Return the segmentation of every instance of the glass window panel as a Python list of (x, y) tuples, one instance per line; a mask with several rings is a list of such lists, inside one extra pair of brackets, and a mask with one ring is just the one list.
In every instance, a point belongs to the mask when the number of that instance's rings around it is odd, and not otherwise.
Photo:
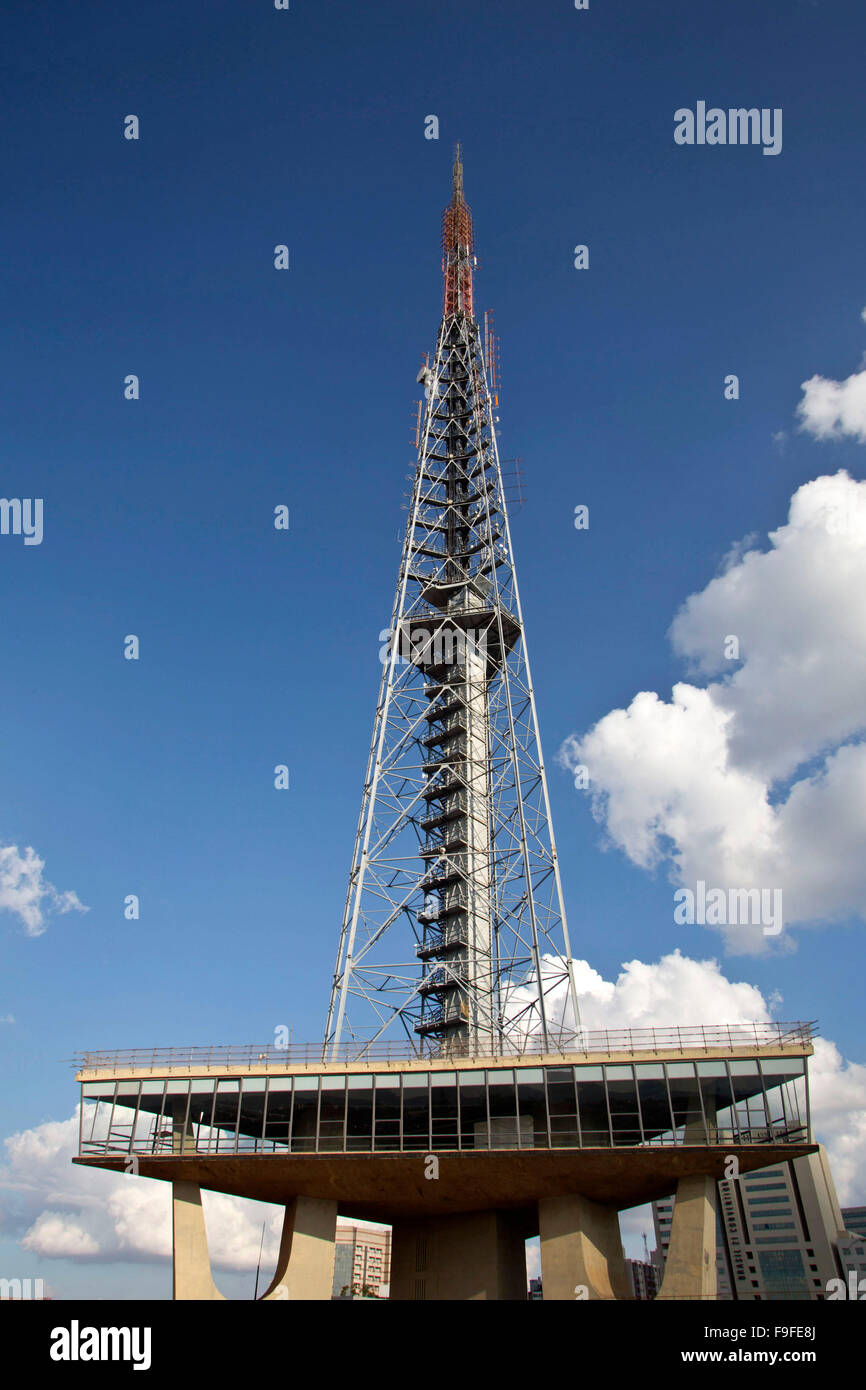
[(294, 1088), (295, 1092), (302, 1091), (318, 1091), (319, 1078), (316, 1076), (305, 1075), (298, 1075), (294, 1077)]
[[(487, 1088), (482, 1084), (474, 1083), (464, 1080), (465, 1072), (461, 1075), (460, 1098), (460, 1121), (461, 1147), (467, 1149), (479, 1148), (486, 1149), (489, 1145), (487, 1105)], [(473, 1073), (476, 1078), (480, 1076), (483, 1081), (483, 1073)]]
[(137, 1107), (139, 1095), (139, 1081), (119, 1081), (117, 1085), (117, 1091), (115, 1099), (115, 1106), (133, 1109)]
[(516, 1071), (516, 1077), (518, 1085), (529, 1084), (542, 1084), (545, 1076), (542, 1068), (527, 1068), (521, 1068)]
[(769, 1076), (783, 1076), (800, 1075), (804, 1074), (805, 1064), (804, 1059), (800, 1057), (794, 1058), (783, 1058), (761, 1059), (760, 1064), (761, 1070), (765, 1078)]
[[(542, 1069), (527, 1069), (517, 1071), (518, 1081), (518, 1112), (521, 1124), (520, 1131), (521, 1147), (548, 1147), (548, 1133), (545, 1092)], [(526, 1121), (532, 1122), (527, 1126)]]
[(400, 1080), (399, 1076), (376, 1076), (375, 1081), (375, 1115), (377, 1125), (382, 1122), (399, 1122), (401, 1113), (401, 1099)]
[(758, 1065), (756, 1060), (731, 1059), (729, 1062), (730, 1073), (734, 1076), (757, 1076), (758, 1072)]
[(694, 1062), (686, 1062), (684, 1063), (666, 1063), (668, 1078), (691, 1078), (695, 1076)]
[(673, 1124), (667, 1088), (664, 1079), (639, 1079), (638, 1090), (643, 1126), (647, 1139), (657, 1138), (671, 1131)]
[(767, 1110), (770, 1120), (773, 1124), (781, 1127), (785, 1127), (786, 1119), (784, 1104), (784, 1088), (780, 1086), (773, 1089), (768, 1089), (766, 1099)]
[(401, 1149), (401, 1140), (399, 1122), (377, 1122), (373, 1142), (374, 1148), (378, 1151), (395, 1151)]
[(698, 1063), (699, 1081), (710, 1142), (724, 1142), (727, 1137), (732, 1137), (730, 1133), (732, 1124), (731, 1114), (732, 1098), (731, 1084), (726, 1072), (701, 1075), (700, 1070), (704, 1064)]
[(305, 1077), (296, 1077), (291, 1123), (291, 1152), (313, 1152), (316, 1144), (316, 1126), (318, 1106), (318, 1094), (306, 1084), (313, 1078)]
[(110, 1119), (112, 1112), (112, 1100), (106, 1102), (97, 1096), (83, 1100), (82, 1130), (81, 1134), (83, 1153), (93, 1153), (103, 1151), (107, 1145)]
[(785, 1127), (789, 1130), (797, 1130), (803, 1125), (805, 1114), (805, 1094), (804, 1089), (799, 1080), (789, 1082), (778, 1088), (782, 1103)]
[(603, 1081), (603, 1068), (600, 1066), (578, 1066), (574, 1068), (575, 1078), (577, 1082), (588, 1081)]
[(485, 1081), (485, 1071), (471, 1071), (461, 1070), (458, 1074), (460, 1085), (474, 1086), (479, 1084), (483, 1085)]
[(345, 1076), (322, 1076), (319, 1121), (319, 1151), (341, 1151), (344, 1146), (346, 1103), (346, 1093)]
[(707, 1077), (726, 1076), (727, 1072), (726, 1063), (721, 1060), (706, 1060), (697, 1062), (697, 1072), (700, 1077)]
[(578, 1125), (577, 1114), (571, 1116), (561, 1115), (550, 1117), (550, 1135), (552, 1147), (580, 1147), (580, 1133)]
[[(134, 1146), (139, 1149), (147, 1149), (153, 1151), (155, 1147), (155, 1142), (157, 1119), (154, 1113), (141, 1107), (136, 1118), (134, 1134)], [(152, 1097), (149, 1103), (153, 1104)]]
[[(490, 1149), (516, 1149), (521, 1147), (521, 1126), (514, 1114), (506, 1116), (491, 1117), (489, 1123)], [(527, 1120), (523, 1126), (526, 1141), (522, 1147), (532, 1147), (531, 1141), (531, 1131)]]
[(457, 1075), (452, 1073), (431, 1073), (431, 1123), (433, 1147), (439, 1149), (456, 1149), (459, 1145), (458, 1098)]
[(214, 1079), (197, 1079), (192, 1082), (190, 1097), (189, 1120), (191, 1126), (210, 1125), (214, 1100), (215, 1084)]
[(607, 1081), (631, 1081), (633, 1076), (632, 1067), (629, 1065), (606, 1065), (604, 1069)]
[(491, 1087), (497, 1085), (513, 1085), (514, 1081), (514, 1073), (512, 1069), (501, 1070), (497, 1069), (488, 1071), (488, 1083)]
[[(490, 1117), (512, 1117), (516, 1115), (516, 1096), (513, 1081), (509, 1084), (499, 1082), (489, 1087), (488, 1101)], [(509, 1076), (513, 1077), (513, 1072), (508, 1072)]]
[(675, 1078), (669, 1078), (669, 1087), (675, 1118), (678, 1124), (682, 1122), (682, 1116), (701, 1115), (701, 1108), (697, 1078), (693, 1075), (689, 1077)]
[(759, 1092), (737, 1106), (735, 1115), (740, 1137), (746, 1142), (761, 1142), (768, 1137), (768, 1123), (763, 1093)]
[(621, 1069), (627, 1075), (615, 1079), (608, 1076), (607, 1089), (611, 1115), (622, 1114), (636, 1114), (638, 1106), (636, 1085), (630, 1073), (630, 1069)]
[(614, 1145), (623, 1146), (636, 1146), (642, 1144), (642, 1135), (639, 1125), (639, 1117), (634, 1117), (619, 1116), (612, 1120), (612, 1136)]
[(577, 1105), (574, 1082), (574, 1070), (570, 1068), (546, 1068), (548, 1103), (550, 1116), (572, 1116), (577, 1114)]
[(264, 1124), (265, 1110), (265, 1089), (248, 1091), (245, 1081), (243, 1088), (238, 1123), (238, 1151), (257, 1152), (260, 1146)]
[[(107, 1101), (111, 1103), (114, 1097), (116, 1084), (114, 1080), (108, 1083), (104, 1082), (95, 1082), (83, 1083), (82, 1090), (83, 1097), (90, 1099), (99, 1099)], [(162, 1087), (162, 1083), (160, 1083), (160, 1090)]]
[(431, 1093), (431, 1113), (434, 1119), (456, 1119), (458, 1112), (458, 1092), (456, 1083), (450, 1086), (444, 1085), (433, 1085)]
[[(170, 1079), (166, 1085), (166, 1095), (183, 1095), (189, 1093), (190, 1084), (190, 1080)], [(239, 1082), (221, 1083), (233, 1086), (237, 1090)]]
[(662, 1064), (645, 1064), (636, 1064), (635, 1069), (638, 1080), (658, 1080), (664, 1078), (664, 1069)]
[[(362, 1078), (350, 1078), (347, 1101), (346, 1146), (348, 1150), (370, 1150), (372, 1146), (373, 1108), (374, 1096), (372, 1075)], [(363, 1080), (365, 1084), (363, 1088), (351, 1085), (351, 1080)]]
[(291, 1078), (275, 1078), (270, 1081), (267, 1094), (266, 1119), (264, 1134), (266, 1148), (272, 1151), (289, 1147), (292, 1109)]
[(187, 1115), (189, 1099), (188, 1082), (183, 1092), (172, 1091), (171, 1082), (167, 1087), (163, 1110), (163, 1137), (172, 1152), (193, 1152), (195, 1147), (194, 1135), (189, 1126)]
[(365, 1090), (353, 1089), (349, 1091), (347, 1110), (347, 1132), (356, 1134), (372, 1132), (373, 1106), (373, 1091), (371, 1083)]
[[(240, 1099), (238, 1082), (226, 1082), (221, 1080), (218, 1084), (214, 1102), (213, 1119), (213, 1126), (222, 1130), (232, 1131), (236, 1126)], [(218, 1141), (219, 1149), (225, 1148), (227, 1136), (223, 1135)], [(233, 1137), (231, 1143), (233, 1147)]]
[(421, 1081), (416, 1076), (407, 1074), (404, 1078), (403, 1095), (403, 1145), (405, 1149), (429, 1148), (429, 1125), (430, 1121), (428, 1088), (426, 1077)]
[(159, 1115), (162, 1109), (165, 1080), (152, 1081), (146, 1080), (141, 1083), (139, 1106), (140, 1111), (153, 1116)]
[(248, 1077), (243, 1079), (243, 1092), (245, 1095), (251, 1092), (265, 1091), (267, 1084), (267, 1079), (263, 1077)]
[(737, 1102), (746, 1100), (750, 1097), (761, 1094), (762, 1090), (761, 1081), (756, 1069), (754, 1073), (746, 1075), (735, 1074), (732, 1065), (732, 1087), (734, 1098)]
[(600, 1081), (580, 1081), (577, 1088), (582, 1144), (586, 1147), (607, 1146), (611, 1143), (604, 1083)]

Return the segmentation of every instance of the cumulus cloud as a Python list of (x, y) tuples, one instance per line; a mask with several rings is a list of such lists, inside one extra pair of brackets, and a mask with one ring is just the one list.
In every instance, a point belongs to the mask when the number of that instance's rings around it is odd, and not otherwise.
[(843, 1060), (835, 1044), (829, 1040), (818, 1038), (815, 1043), (815, 1054), (810, 1064), (810, 1086), (813, 1128), (817, 1138), (827, 1146), (831, 1161), (831, 1166), (841, 1205), (860, 1205), (866, 1202), (866, 1066)]
[(22, 855), (17, 845), (0, 846), (0, 907), (17, 915), (25, 927), (27, 935), (37, 936), (43, 933), (47, 925), (46, 917), (52, 913), (63, 914), (73, 910), (82, 912), (90, 910), (82, 904), (73, 890), (60, 892), (43, 877), (44, 862), (31, 847), (26, 847)]
[(77, 1221), (67, 1214), (46, 1210), (39, 1217), (20, 1242), (23, 1248), (39, 1255), (74, 1258), (99, 1254), (99, 1246), (94, 1236)]
[[(720, 574), (683, 604), (669, 630), (673, 648), (706, 683), (677, 682), (669, 702), (653, 692), (638, 692), (627, 709), (612, 710), (584, 735), (568, 738), (559, 759), (573, 771), (587, 769), (593, 814), (606, 830), (608, 840), (642, 868), (668, 867), (672, 881), (692, 888), (698, 880), (725, 889), (782, 889), (786, 925), (866, 916), (866, 859), (856, 847), (866, 843), (866, 650), (866, 485), (841, 472), (803, 484), (791, 498), (787, 522), (769, 535), (769, 549), (755, 549), (753, 541), (733, 547)], [(765, 950), (769, 939), (758, 926), (727, 928), (728, 946), (747, 951)]]
[[(820, 439), (838, 439), (848, 436), (860, 441), (866, 441), (866, 367), (842, 381), (836, 381), (817, 374), (801, 384), (803, 396), (797, 411), (803, 429)], [(860, 316), (866, 321), (866, 309)]]

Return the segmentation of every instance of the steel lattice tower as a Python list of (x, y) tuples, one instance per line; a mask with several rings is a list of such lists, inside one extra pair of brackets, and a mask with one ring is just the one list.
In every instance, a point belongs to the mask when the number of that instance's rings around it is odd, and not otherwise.
[(484, 344), (473, 306), (473, 233), (458, 145), (451, 201), (443, 215), (444, 308), (433, 362), (418, 374), (427, 394), (411, 500), (367, 771), (326, 1029), (325, 1052), (344, 1042), (363, 1048), (401, 1028), (420, 1050), (488, 1055), (520, 1049), (530, 1035), (557, 1048), (575, 1037), (579, 1016), (539, 732), (510, 536)]

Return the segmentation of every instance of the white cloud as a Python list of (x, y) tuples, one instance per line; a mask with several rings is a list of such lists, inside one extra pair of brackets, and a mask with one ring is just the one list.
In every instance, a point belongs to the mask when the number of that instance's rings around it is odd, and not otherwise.
[[(802, 428), (820, 439), (837, 439), (847, 436), (866, 442), (866, 369), (853, 373), (843, 381), (828, 379), (817, 374), (800, 385), (804, 394), (797, 411)], [(866, 310), (860, 315), (866, 322)]]
[(99, 1247), (94, 1237), (77, 1221), (66, 1214), (45, 1210), (39, 1217), (20, 1242), (23, 1248), (43, 1256), (57, 1258), (74, 1258), (98, 1255)]
[[(559, 754), (567, 768), (588, 768), (593, 815), (604, 825), (609, 840), (641, 868), (668, 865), (672, 881), (691, 887), (700, 879), (713, 887), (782, 889), (785, 924), (866, 916), (866, 859), (857, 847), (866, 843), (866, 743), (854, 741), (866, 734), (866, 485), (841, 472), (806, 483), (792, 496), (787, 524), (770, 533), (768, 551), (734, 546), (722, 573), (684, 603), (670, 628), (673, 647), (707, 683), (676, 683), (669, 703), (653, 692), (637, 693), (628, 708), (610, 711), (586, 735), (569, 737)], [(763, 951), (769, 940), (758, 927), (728, 929), (728, 944), (742, 950)], [(726, 659), (733, 637), (738, 645), (738, 661)]]
[(834, 1178), (841, 1206), (860, 1205), (866, 1202), (866, 1065), (844, 1062), (832, 1041), (820, 1038), (815, 1041), (815, 1054), (810, 1065), (810, 1085), (813, 1128), (817, 1136), (828, 1148)]
[(47, 928), (46, 916), (53, 912), (61, 914), (74, 910), (83, 912), (89, 910), (79, 900), (74, 891), (60, 892), (43, 878), (44, 862), (31, 847), (26, 847), (22, 856), (17, 845), (0, 846), (0, 907), (17, 915), (25, 926), (28, 936), (39, 936)]
[[(745, 981), (734, 982), (727, 979), (716, 959), (695, 960), (675, 949), (652, 965), (636, 959), (624, 963), (616, 981), (607, 981), (585, 960), (574, 960), (573, 969), (583, 1029), (607, 1030), (751, 1024), (770, 1021), (780, 1001), (777, 995), (766, 1001), (759, 988)], [(566, 985), (562, 983), (563, 961), (548, 954), (542, 958), (543, 973), (549, 983), (545, 991), (547, 1017), (555, 1026), (573, 1027), (573, 1018)], [(536, 998), (535, 985), (531, 979), (512, 993), (507, 1008), (515, 1018)]]

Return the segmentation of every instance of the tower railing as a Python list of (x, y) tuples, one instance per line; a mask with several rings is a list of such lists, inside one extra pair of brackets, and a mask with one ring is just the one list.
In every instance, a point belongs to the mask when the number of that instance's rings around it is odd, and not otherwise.
[(353, 1063), (479, 1061), (538, 1056), (578, 1057), (600, 1054), (659, 1052), (689, 1055), (728, 1049), (797, 1049), (810, 1048), (818, 1026), (813, 1022), (762, 1022), (704, 1026), (602, 1030), (582, 1029), (557, 1035), (546, 1046), (539, 1037), (498, 1039), (482, 1054), (455, 1040), (442, 1047), (413, 1046), (408, 1040), (366, 1043), (362, 1040), (349, 1040), (324, 1050), (321, 1042), (280, 1047), (273, 1044), (239, 1046), (232, 1044), (76, 1052), (70, 1062), (79, 1070), (113, 1071), (124, 1070), (163, 1072), (170, 1069), (242, 1068), (256, 1071), (302, 1065), (312, 1068)]

